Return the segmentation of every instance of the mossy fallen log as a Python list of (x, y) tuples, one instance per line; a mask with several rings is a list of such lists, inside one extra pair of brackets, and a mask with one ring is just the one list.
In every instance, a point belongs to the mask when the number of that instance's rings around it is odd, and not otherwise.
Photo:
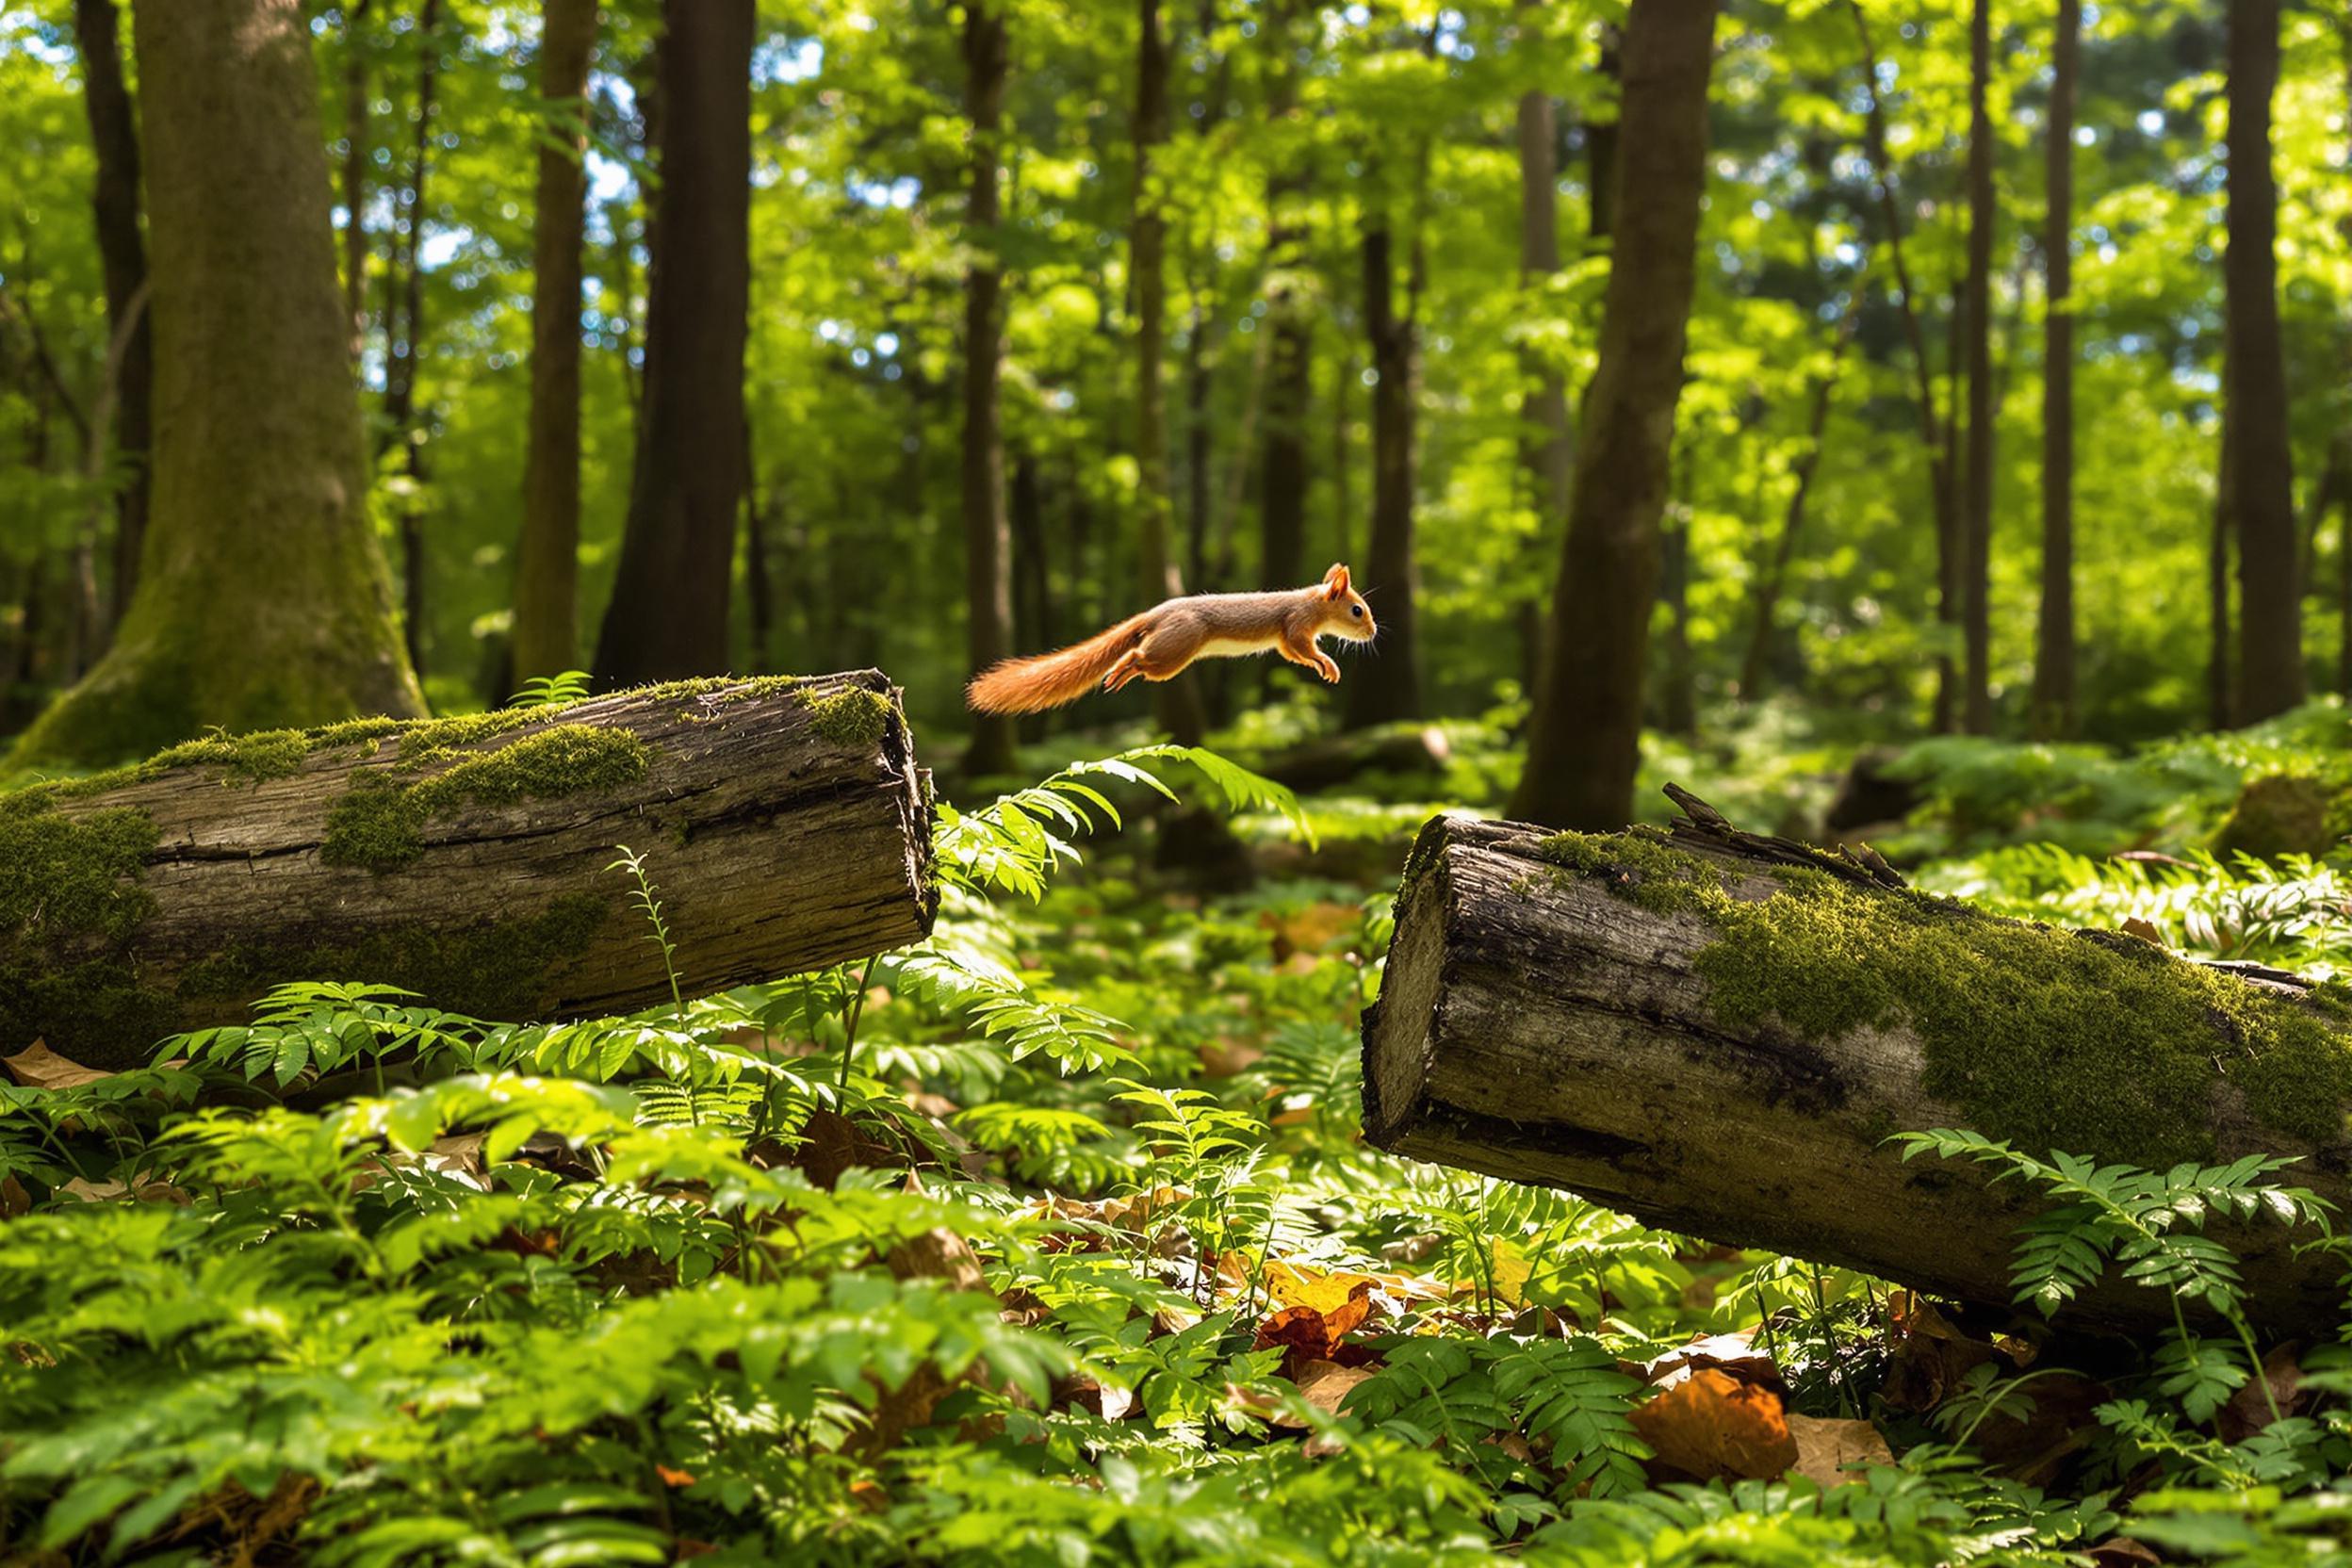
[(629, 1011), (669, 997), (670, 973), (623, 874), (608, 870), (620, 844), (640, 852), (657, 887), (688, 995), (884, 952), (926, 934), (937, 905), (929, 866), (931, 802), (893, 687), (878, 671), (812, 678), (685, 681), (568, 704), (423, 722), (375, 721), (199, 740), (111, 774), (0, 792), (0, 1054), (41, 1037), (57, 1052), (95, 1066), (128, 1066), (168, 1033), (243, 1019), (264, 990), (290, 980), (365, 980), (401, 986), (449, 1010), (499, 1020), (547, 1020)]
[[(2015, 1229), (2042, 1205), (2014, 1182), (1989, 1184), (1982, 1168), (1899, 1159), (1883, 1142), (1896, 1131), (1968, 1126), (2038, 1155), (2057, 1149), (2160, 1169), (2259, 1152), (2300, 1158), (2282, 1177), (2352, 1212), (2352, 992), (2245, 966), (2192, 964), (2132, 935), (2069, 932), (2003, 919), (1904, 888), (1889, 870), (1737, 832), (1694, 802), (1696, 821), (1602, 837), (1444, 816), (1425, 826), (1408, 865), (1380, 1003), (1364, 1019), (1364, 1119), (1368, 1140), (1386, 1150), (1519, 1181), (1562, 1186), (1676, 1232), (1847, 1266), (1969, 1300), (2008, 1303)], [(2242, 1255), (2257, 1320), (2289, 1330), (2327, 1329), (2341, 1319), (2340, 1261), (2295, 1249), (2311, 1235), (2233, 1226), (2216, 1233)], [(2069, 1313), (2124, 1328), (2172, 1322), (2170, 1297), (2111, 1280)]]

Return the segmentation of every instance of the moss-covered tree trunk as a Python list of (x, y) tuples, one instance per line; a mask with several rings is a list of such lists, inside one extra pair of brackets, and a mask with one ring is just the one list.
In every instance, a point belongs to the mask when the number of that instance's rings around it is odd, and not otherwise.
[(22, 764), (97, 764), (139, 757), (209, 728), (326, 723), (358, 714), (417, 715), (422, 699), (400, 639), (386, 566), (368, 520), (361, 429), (329, 221), (329, 181), (307, 27), (297, 0), (176, 0), (139, 6), (133, 16), (145, 133), (155, 361), (153, 495), (142, 572), (108, 654), (26, 733), (13, 760)]
[[(2157, 1168), (2259, 1152), (2305, 1157), (2288, 1177), (2341, 1205), (2352, 1200), (2345, 1113), (2352, 1101), (2352, 1005), (2286, 976), (2183, 962), (2135, 937), (2031, 926), (1911, 891), (1852, 862), (1695, 823), (1603, 837), (1442, 816), (1424, 828), (1406, 874), (1380, 1004), (1364, 1021), (1365, 1135), (1380, 1148), (1515, 1180), (1559, 1185), (1675, 1231), (1850, 1266), (1968, 1299), (2008, 1303), (2015, 1229), (2039, 1207), (2015, 1182), (1989, 1187), (1979, 1168), (1901, 1161), (1882, 1141), (1901, 1130), (1968, 1126), (2040, 1156), (2055, 1149)], [(2276, 1227), (2220, 1235), (2241, 1250), (2256, 1319), (2294, 1330), (2338, 1321), (2340, 1262), (2294, 1252), (2307, 1237)], [(2122, 1326), (2171, 1323), (2169, 1297), (2110, 1283), (2070, 1311)]]
[(289, 980), (372, 980), (416, 990), (433, 1004), (481, 1017), (536, 1021), (629, 1011), (669, 999), (671, 975), (622, 874), (607, 870), (623, 843), (642, 853), (662, 902), (687, 996), (876, 953), (920, 938), (932, 921), (929, 792), (890, 682), (869, 671), (820, 678), (676, 682), (575, 704), (418, 723), (376, 720), (195, 741), (103, 776), (0, 793), (0, 1054), (37, 1039), (92, 1066), (128, 1065), (167, 1033), (243, 1020), (262, 991)]

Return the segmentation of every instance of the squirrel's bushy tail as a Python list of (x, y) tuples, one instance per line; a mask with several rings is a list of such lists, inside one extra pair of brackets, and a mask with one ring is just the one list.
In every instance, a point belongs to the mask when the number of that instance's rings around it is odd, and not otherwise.
[(969, 707), (983, 713), (1012, 714), (1036, 712), (1072, 702), (1099, 684), (1123, 654), (1134, 646), (1146, 616), (1137, 615), (1085, 641), (1047, 654), (1000, 661), (976, 676), (966, 688)]

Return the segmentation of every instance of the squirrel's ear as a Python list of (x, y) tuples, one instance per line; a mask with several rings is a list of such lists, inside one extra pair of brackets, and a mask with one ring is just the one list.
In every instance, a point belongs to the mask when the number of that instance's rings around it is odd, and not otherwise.
[(1348, 569), (1345, 564), (1335, 564), (1331, 567), (1324, 580), (1327, 596), (1336, 599), (1342, 597), (1349, 591), (1350, 576)]

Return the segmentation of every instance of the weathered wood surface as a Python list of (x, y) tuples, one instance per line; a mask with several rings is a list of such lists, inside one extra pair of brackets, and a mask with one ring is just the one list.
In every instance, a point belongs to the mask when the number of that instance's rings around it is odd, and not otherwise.
[[(415, 729), (307, 749), (253, 773), (215, 761), (166, 766), (99, 792), (0, 795), (0, 831), (26, 849), (16, 867), (0, 866), (0, 1052), (44, 1036), (53, 1049), (98, 1066), (130, 1064), (165, 1033), (247, 1018), (258, 993), (288, 979), (365, 979), (406, 986), (443, 1006), (498, 1019), (549, 1020), (632, 1010), (668, 998), (669, 977), (624, 873), (606, 870), (625, 843), (643, 855), (669, 923), (684, 989), (693, 996), (882, 952), (927, 934), (937, 905), (930, 869), (931, 796), (893, 686), (879, 671), (788, 680), (701, 682), (628, 692), (538, 712), (487, 737), (448, 727), (419, 745)], [(354, 799), (427, 785), (457, 767), (534, 744), (551, 772), (441, 794), (398, 853), (353, 864)], [(119, 830), (133, 841), (120, 875), (98, 881), (104, 906), (66, 908), (51, 890), (70, 883), (74, 856)]]
[[(1726, 1028), (1710, 1006), (1711, 983), (1693, 965), (1719, 935), (1700, 913), (1654, 911), (1612, 891), (1607, 871), (1576, 871), (1542, 853), (1548, 829), (1443, 816), (1425, 826), (1407, 874), (1380, 1003), (1364, 1019), (1364, 1121), (1368, 1141), (1396, 1152), (1518, 1181), (1564, 1187), (1669, 1230), (1854, 1267), (1964, 1299), (2008, 1304), (2015, 1228), (2043, 1205), (2012, 1181), (1991, 1185), (1984, 1168), (1921, 1156), (1907, 1164), (1881, 1142), (1890, 1132), (1969, 1125), (1963, 1109), (1926, 1091), (1922, 1040), (1906, 1027), (1866, 1027), (1821, 1039), (1768, 1023)], [(2339, 1263), (2294, 1251), (2307, 1234), (2228, 1226), (2214, 1231), (2242, 1255), (2257, 1321), (2288, 1331), (2323, 1330), (2340, 1320)], [(2342, 1206), (2352, 1204), (2352, 1148), (2342, 1135), (2316, 1146), (2252, 1121), (2231, 1086), (2215, 1081), (2210, 1121), (2217, 1159), (2258, 1151), (2303, 1157), (2284, 1177)], [(1764, 900), (1783, 887), (1767, 874), (1807, 852), (1704, 824), (1678, 828), (1676, 841), (1729, 870), (1732, 897)], [(2170, 1297), (2115, 1282), (2111, 1279), (2066, 1314), (2116, 1328), (2169, 1326)], [(2213, 966), (2301, 1006), (2305, 987), (2271, 971)], [(1890, 871), (1852, 865), (1842, 874), (1872, 898), (1906, 898)]]

